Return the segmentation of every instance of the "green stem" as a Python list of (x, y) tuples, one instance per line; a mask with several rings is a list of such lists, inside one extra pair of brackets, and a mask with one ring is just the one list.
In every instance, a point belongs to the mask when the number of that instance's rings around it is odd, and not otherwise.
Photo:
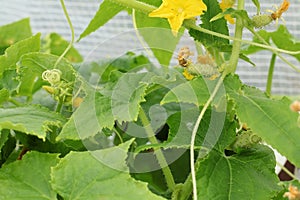
[[(228, 68), (224, 69), (226, 70), (226, 73), (235, 73), (235, 71), (236, 71), (239, 58), (239, 56), (241, 48), (241, 41), (235, 40), (233, 43), (233, 45), (231, 55), (229, 62)], [(243, 30), (244, 26), (243, 23), (243, 19), (239, 17), (239, 18), (236, 19), (235, 33), (234, 38), (242, 40)], [(238, 0), (237, 10), (243, 10), (244, 8), (244, 0)]]
[(71, 49), (75, 39), (75, 35), (73, 26), (70, 18), (65, 5), (64, 0), (60, 0), (61, 5), (68, 23), (71, 31), (71, 40), (69, 44), (65, 50), (59, 57), (55, 63), (53, 68), (56, 69), (57, 66), (62, 59), (68, 52)]
[(150, 51), (147, 45), (142, 37), (139, 32), (138, 29), (136, 22), (136, 11), (134, 8), (132, 11), (132, 18), (133, 24), (135, 31), (137, 37), (139, 41), (145, 50), (148, 55), (151, 56), (152, 54), (151, 49)]
[(120, 141), (120, 143), (124, 143), (123, 138), (122, 138), (120, 133), (119, 132), (116, 128), (113, 128), (113, 129), (115, 133), (118, 137)]
[[(165, 177), (167, 185), (170, 191), (173, 191), (176, 185), (172, 174), (170, 169), (161, 149), (156, 149), (155, 152), (154, 152), (157, 158), (159, 164)], [(139, 116), (145, 129), (148, 136), (148, 138), (151, 144), (158, 144), (158, 142), (155, 136), (155, 134), (147, 117), (143, 109), (141, 107), (140, 110)]]
[(183, 25), (188, 29), (194, 29), (202, 32), (205, 33), (222, 38), (234, 41), (238, 41), (245, 44), (248, 44), (266, 49), (267, 49), (275, 53), (276, 52), (287, 53), (285, 54), (295, 55), (300, 54), (300, 51), (290, 51), (274, 47), (270, 46), (269, 44), (265, 45), (265, 44), (258, 43), (248, 40), (244, 40), (230, 36), (219, 33), (205, 29), (195, 24), (194, 20), (185, 20)]
[(177, 197), (173, 199), (180, 200), (187, 200), (190, 196), (192, 192), (193, 185), (192, 182), (192, 177), (190, 173), (186, 180), (183, 184), (180, 192)]
[[(181, 188), (181, 190), (178, 194), (175, 199), (178, 200), (185, 200), (189, 199), (190, 196), (193, 190), (191, 189), (193, 189), (192, 176), (190, 173), (189, 175), (186, 179)], [(200, 154), (199, 154), (195, 164), (195, 169), (198, 169), (200, 165), (200, 162), (203, 157), (200, 157)]]
[(8, 101), (13, 104), (17, 106), (21, 106), (23, 105), (19, 102), (11, 98), (9, 98)]
[(266, 92), (268, 95), (272, 95), (271, 94), (272, 85), (273, 75), (275, 64), (276, 58), (276, 54), (272, 54), (272, 55), (269, 68), (267, 82), (266, 88)]
[(47, 133), (47, 138), (52, 144), (56, 143), (56, 138), (58, 135), (58, 128), (56, 127), (55, 126), (52, 130), (52, 132)]
[(158, 8), (156, 7), (139, 1), (133, 0), (109, 0), (112, 2), (120, 5), (126, 7), (140, 11), (148, 14), (149, 13)]
[(283, 56), (277, 52), (272, 52), (275, 54), (283, 61), (295, 70), (295, 71), (300, 72), (300, 69), (299, 69), (293, 64), (289, 61)]
[[(74, 29), (70, 18), (65, 5), (64, 0), (60, 0), (61, 5), (70, 28), (71, 32), (71, 40), (69, 44), (62, 54), (59, 57), (56, 61), (54, 65), (53, 69), (56, 69), (57, 66), (62, 59), (67, 53), (71, 48), (74, 42), (75, 36)], [(52, 131), (49, 136), (49, 140), (54, 143), (57, 136), (59, 134), (58, 131), (57, 127), (54, 127)], [(62, 111), (63, 104), (63, 100), (59, 99), (57, 103), (55, 111), (58, 113), (61, 113)]]
[(198, 55), (204, 55), (204, 48), (202, 47), (202, 43), (198, 42), (200, 41), (195, 41), (196, 50)]
[[(58, 127), (55, 126), (55, 128), (54, 126), (51, 132), (48, 132), (48, 138), (51, 143), (55, 143), (56, 141), (56, 137), (57, 137), (59, 133), (58, 130), (59, 130)], [(61, 113), (63, 105), (63, 102), (60, 98), (57, 102), (55, 112), (60, 113)]]
[(62, 100), (58, 100), (56, 107), (55, 112), (60, 113), (61, 113), (63, 104), (63, 101)]
[(190, 157), (191, 173), (193, 189), (193, 196), (195, 200), (198, 199), (197, 196), (197, 190), (196, 179), (195, 168), (194, 157), (195, 141), (196, 135), (201, 121), (205, 113), (219, 89), (222, 84), (224, 79), (226, 75), (226, 73), (223, 73), (218, 82), (216, 86), (211, 94), (209, 99), (208, 100), (205, 104), (198, 117), (192, 132), (191, 140), (190, 145), (191, 145), (190, 150)]
[[(275, 47), (274, 50), (270, 50), (274, 53), (272, 54), (275, 54), (284, 62), (294, 69), (295, 71), (300, 72), (300, 69), (299, 69), (293, 64), (289, 61), (283, 56), (279, 53), (282, 52), (280, 53), (284, 53), (286, 52), (278, 51), (277, 51)], [(262, 37), (252, 28), (247, 27), (250, 32), (260, 40), (263, 44), (268, 45), (269, 45), (266, 40)], [(292, 53), (291, 55), (293, 55)]]

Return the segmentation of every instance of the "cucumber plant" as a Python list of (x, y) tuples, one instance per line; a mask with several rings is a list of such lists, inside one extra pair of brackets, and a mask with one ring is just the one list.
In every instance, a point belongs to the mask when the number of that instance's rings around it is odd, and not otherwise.
[[(0, 27), (0, 184), (0, 199), (179, 199), (221, 199), (300, 199), (299, 180), (291, 173), (293, 180), (289, 182), (281, 182), (275, 172), (276, 161), (272, 147), (288, 158), (295, 166), (300, 167), (300, 155), (299, 114), (293, 102), (294, 97), (279, 97), (272, 94), (272, 79), (277, 57), (298, 73), (300, 69), (287, 59), (286, 55), (293, 56), (298, 62), (300, 53), (299, 44), (284, 25), (278, 25), (277, 31), (269, 32), (263, 28), (275, 24), (284, 12), (288, 12), (290, 2), (286, 0), (275, 10), (261, 14), (259, 0), (252, 0), (258, 14), (250, 18), (244, 7), (245, 0), (221, 0), (174, 0), (105, 0), (101, 2), (98, 11), (77, 40), (74, 34), (74, 29), (63, 0), (60, 0), (72, 34), (71, 42), (54, 32), (44, 37), (31, 32), (30, 22), (28, 18)], [(88, 63), (73, 46), (74, 42), (78, 42), (107, 23), (115, 15), (124, 10), (132, 16), (136, 37), (147, 51), (151, 51), (158, 63), (153, 64), (153, 58), (129, 51), (116, 58), (107, 58)], [(243, 83), (236, 73), (240, 58), (254, 65), (248, 55), (267, 49), (272, 55), (265, 91)], [(178, 48), (178, 43), (186, 32), (196, 45)], [(253, 34), (253, 41), (241, 39), (246, 28)], [(234, 24), (234, 36), (229, 35), (228, 22)], [(105, 48), (115, 48), (112, 43)]]

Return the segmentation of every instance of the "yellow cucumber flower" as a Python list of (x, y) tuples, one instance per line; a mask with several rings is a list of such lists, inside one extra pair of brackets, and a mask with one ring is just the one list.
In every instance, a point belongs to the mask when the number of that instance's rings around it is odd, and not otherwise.
[[(222, 8), (223, 13), (226, 9), (231, 8), (232, 8), (235, 2), (235, 0), (222, 0), (220, 4), (219, 3), (221, 10)], [(224, 17), (229, 23), (234, 24), (235, 22), (235, 21), (231, 16), (230, 14), (226, 14)]]
[(202, 12), (207, 10), (207, 6), (204, 4), (202, 0), (163, 0), (163, 1), (159, 8), (149, 13), (149, 17), (154, 17), (167, 18), (172, 30), (173, 34), (176, 36), (185, 19), (189, 19), (200, 15), (204, 13)]
[(184, 68), (183, 75), (187, 80), (192, 80), (195, 76), (189, 73), (190, 72), (186, 69), (188, 68)]

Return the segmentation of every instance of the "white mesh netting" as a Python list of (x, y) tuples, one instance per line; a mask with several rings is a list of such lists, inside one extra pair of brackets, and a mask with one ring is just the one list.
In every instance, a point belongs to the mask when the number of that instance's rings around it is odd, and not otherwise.
[[(51, 32), (56, 32), (62, 35), (68, 40), (70, 37), (70, 31), (59, 2), (58, 0), (12, 0), (8, 1), (0, 0), (0, 26), (30, 16), (33, 33), (40, 32), (44, 35)], [(111, 38), (112, 36), (127, 30), (131, 30), (133, 27), (131, 17), (125, 12), (120, 13), (112, 20), (109, 23), (75, 45), (83, 56), (86, 56), (96, 44)], [(244, 82), (258, 87), (264, 89), (266, 84), (266, 80), (271, 52), (264, 51), (249, 57), (256, 63), (256, 67), (252, 67), (250, 64), (241, 61), (238, 69), (238, 73)], [(99, 7), (101, 0), (66, 0), (66, 5), (75, 29), (75, 33), (77, 38), (86, 27)], [(299, 74), (293, 70), (286, 64), (277, 59), (273, 82), (273, 93), (291, 95), (300, 95), (300, 83)], [(295, 37), (300, 38), (300, 24), (299, 17), (300, 1), (291, 1), (291, 5), (288, 11), (284, 15), (285, 23), (289, 30)], [(113, 56), (116, 51), (121, 52), (130, 49), (131, 42), (127, 40), (122, 40), (116, 45), (112, 44), (110, 47), (104, 48), (105, 52), (97, 52), (100, 54), (105, 54)], [(262, 11), (273, 8), (271, 7), (276, 4), (279, 5), (281, 1), (266, 1), (261, 1)], [(251, 1), (246, 2), (246, 8), (249, 12), (250, 16), (255, 14), (256, 10)], [(276, 30), (276, 25), (274, 23), (265, 28), (267, 30)], [(291, 62), (300, 67), (298, 61), (291, 57), (287, 56)], [(246, 34), (244, 39), (250, 39), (250, 34)], [(97, 60), (97, 57), (88, 58)], [(283, 23), (281, 20), (279, 23)]]

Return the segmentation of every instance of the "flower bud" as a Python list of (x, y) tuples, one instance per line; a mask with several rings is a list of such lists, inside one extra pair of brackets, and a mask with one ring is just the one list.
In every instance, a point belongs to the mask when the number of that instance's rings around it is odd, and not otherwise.
[(55, 94), (56, 92), (55, 88), (52, 88), (54, 87), (44, 85), (44, 86), (41, 87), (50, 94)]
[(273, 21), (273, 19), (270, 14), (263, 14), (261, 15), (257, 15), (253, 16), (252, 21), (253, 26), (256, 28), (261, 28), (269, 24)]
[(295, 101), (290, 105), (290, 109), (295, 112), (300, 112), (300, 102), (299, 101)]

